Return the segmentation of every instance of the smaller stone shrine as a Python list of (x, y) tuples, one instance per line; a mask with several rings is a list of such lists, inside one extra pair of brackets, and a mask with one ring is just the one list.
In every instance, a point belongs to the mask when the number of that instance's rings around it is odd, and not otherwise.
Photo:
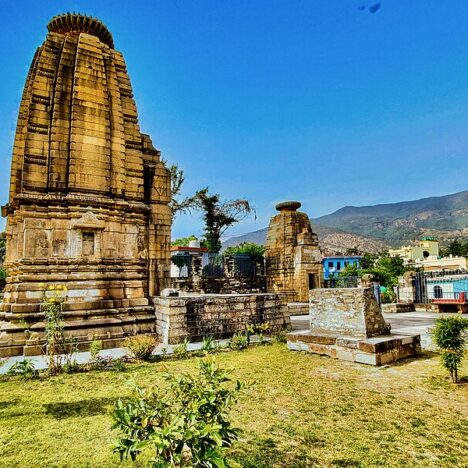
[(383, 365), (404, 358), (418, 355), (421, 350), (420, 335), (396, 335), (390, 333), (390, 325), (385, 322), (380, 306), (374, 295), (373, 287), (318, 289), (310, 291), (310, 330), (301, 331), (288, 334), (288, 347), (292, 350), (311, 352), (349, 361), (374, 365)]
[(323, 275), (322, 270), (322, 256), (319, 248), (318, 237), (313, 231), (308, 215), (297, 210), (301, 207), (301, 203), (296, 201), (288, 201), (275, 205), (279, 213), (272, 217), (269, 224), (265, 248), (267, 287), (267, 292), (282, 293), (283, 299), (287, 302), (307, 302), (309, 298), (309, 291), (321, 287)]

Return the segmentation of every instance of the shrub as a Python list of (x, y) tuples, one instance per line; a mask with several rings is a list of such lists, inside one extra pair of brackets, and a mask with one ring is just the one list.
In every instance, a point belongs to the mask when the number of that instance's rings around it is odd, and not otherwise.
[(382, 303), (386, 304), (388, 303), (392, 303), (396, 302), (397, 298), (395, 293), (393, 290), (389, 289), (387, 289), (387, 290), (381, 293), (381, 297)]
[(154, 337), (150, 335), (135, 335), (126, 338), (125, 345), (129, 352), (130, 356), (137, 360), (143, 361), (147, 361), (151, 359), (154, 350), (156, 346), (156, 341)]
[(14, 363), (8, 371), (8, 375), (15, 376), (20, 376), (25, 379), (34, 378), (38, 376), (38, 371), (37, 371), (33, 362), (31, 359), (25, 359)]
[(225, 467), (225, 452), (238, 437), (238, 430), (232, 427), (228, 417), (229, 410), (235, 401), (238, 392), (245, 386), (237, 381), (234, 387), (228, 386), (230, 380), (228, 372), (219, 368), (211, 359), (200, 360), (198, 376), (165, 374), (164, 378), (168, 385), (149, 390), (136, 386), (132, 397), (124, 401), (118, 400), (111, 413), (113, 428), (120, 431), (120, 436), (114, 443), (114, 452), (120, 455), (121, 460), (131, 458), (134, 462), (142, 451), (151, 450), (154, 455), (151, 466), (160, 467), (181, 466), (204, 467)]
[(64, 301), (67, 288), (61, 285), (51, 285), (47, 287), (44, 284), (41, 307), (41, 311), (44, 312), (45, 319), (46, 352), (49, 359), (49, 373), (54, 375), (62, 371), (63, 364), (61, 354), (66, 353), (66, 341), (63, 328), (64, 326), (62, 314)]
[(450, 316), (451, 317), (442, 317), (437, 319), (433, 333), (435, 343), (441, 352), (441, 361), (443, 366), (449, 371), (451, 379), (454, 383), (458, 383), (458, 370), (464, 356), (465, 346), (465, 330), (468, 329), (468, 320), (463, 318)]
[(114, 358), (111, 356), (97, 356), (96, 358), (91, 360), (85, 367), (86, 370), (92, 370), (111, 371), (124, 372), (126, 369), (125, 362), (124, 358)]
[(102, 340), (93, 340), (90, 346), (90, 353), (92, 361), (97, 359), (100, 352), (103, 348), (103, 344)]
[(213, 351), (214, 349), (214, 341), (212, 336), (207, 336), (203, 338), (202, 349), (203, 352), (205, 353), (209, 353)]
[(261, 323), (251, 324), (246, 327), (246, 332), (248, 344), (250, 344), (250, 339), (251, 335), (257, 334), (260, 344), (264, 344), (265, 343), (265, 339), (264, 334), (270, 335), (271, 328), (269, 322), (263, 322), (265, 323)]
[(81, 370), (76, 358), (76, 354), (79, 350), (78, 349), (78, 345), (77, 341), (75, 337), (64, 338), (64, 345), (63, 354), (64, 352), (62, 367), (62, 371), (66, 373), (71, 373), (78, 372)]
[(250, 255), (254, 259), (263, 259), (265, 252), (265, 247), (262, 245), (248, 242), (244, 242), (240, 244), (241, 245), (226, 248), (224, 254), (225, 256), (237, 254), (246, 254)]
[(174, 355), (179, 359), (186, 358), (188, 354), (188, 346), (189, 342), (188, 338), (185, 338), (184, 341), (183, 341), (175, 346), (174, 345), (173, 351)]
[(6, 284), (6, 280), (7, 274), (6, 270), (2, 268), (0, 268), (0, 295), (3, 290)]
[(286, 332), (282, 331), (279, 331), (273, 335), (273, 342), (275, 343), (279, 343), (283, 344), (287, 343), (287, 339)]
[(234, 334), (231, 339), (229, 343), (229, 347), (232, 349), (236, 350), (240, 350), (244, 349), (248, 346), (249, 342), (249, 338), (248, 338), (247, 334), (242, 333), (238, 332), (238, 333)]

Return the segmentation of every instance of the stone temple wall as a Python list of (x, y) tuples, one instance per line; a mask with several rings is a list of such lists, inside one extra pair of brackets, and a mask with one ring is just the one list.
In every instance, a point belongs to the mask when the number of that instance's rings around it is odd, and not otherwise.
[(268, 322), (274, 331), (288, 329), (290, 325), (290, 321), (286, 306), (281, 301), (277, 294), (237, 294), (235, 295), (187, 295), (176, 297), (158, 297), (153, 300), (156, 312), (156, 326), (159, 338), (165, 343), (171, 344), (180, 342), (187, 338), (193, 341), (200, 341), (206, 336), (212, 336), (216, 338), (227, 338), (238, 332), (244, 332), (248, 324)]
[(381, 312), (380, 306), (374, 296), (372, 288), (336, 288), (332, 289), (320, 289), (310, 291), (310, 328), (311, 332), (340, 336), (348, 336), (360, 338), (366, 338), (390, 333), (390, 328), (386, 323)]
[(1, 214), (7, 218), (5, 267), (8, 273), (3, 302), (0, 306), (0, 355), (40, 352), (37, 343), (44, 343), (44, 314), (39, 310), (43, 289), (56, 285), (68, 288), (64, 306), (65, 332), (82, 343), (101, 338), (106, 346), (118, 345), (128, 334), (154, 331), (154, 312), (149, 299), (169, 285), (171, 214), (168, 204), (171, 198), (169, 173), (149, 136), (140, 132), (137, 109), (123, 55), (115, 50), (112, 36), (103, 23), (94, 18), (73, 14), (64, 14), (51, 19), (44, 43), (38, 47), (28, 74), (20, 106), (12, 159), (9, 200)]

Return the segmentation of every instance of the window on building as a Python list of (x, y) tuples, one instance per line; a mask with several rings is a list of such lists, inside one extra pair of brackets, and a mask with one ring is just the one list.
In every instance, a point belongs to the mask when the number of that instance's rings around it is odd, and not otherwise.
[(83, 232), (82, 237), (82, 252), (83, 256), (93, 256), (95, 252), (95, 238), (94, 233), (90, 232)]
[(336, 268), (338, 272), (339, 271), (341, 270), (341, 262), (338, 261), (336, 264)]
[(333, 262), (329, 261), (331, 262), (328, 262), (328, 268), (331, 269), (333, 268)]
[(434, 286), (433, 290), (434, 296), (434, 298), (439, 299), (441, 299), (443, 296), (443, 292), (442, 287), (437, 285), (438, 286)]
[(424, 258), (428, 258), (430, 255), (431, 254), (427, 251), (423, 251), (423, 256)]
[(344, 267), (346, 268), (348, 266), (349, 262), (348, 261), (344, 261)]

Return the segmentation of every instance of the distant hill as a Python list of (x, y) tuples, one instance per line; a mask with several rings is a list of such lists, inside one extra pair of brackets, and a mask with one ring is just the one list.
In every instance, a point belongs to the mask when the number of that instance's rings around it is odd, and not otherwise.
[(342, 230), (364, 236), (378, 239), (390, 245), (398, 246), (423, 236), (432, 235), (442, 241), (458, 237), (468, 237), (468, 190), (453, 194), (437, 197), (431, 197), (412, 201), (359, 207), (347, 206), (332, 213), (313, 220), (317, 224)]
[[(452, 239), (460, 237), (468, 237), (468, 190), (445, 196), (424, 198), (419, 200), (359, 207), (347, 206), (327, 215), (312, 220), (313, 229), (317, 233), (322, 250), (327, 254), (345, 253), (347, 249), (355, 248), (364, 252), (376, 253), (391, 246), (400, 246), (406, 244), (423, 236), (434, 236), (444, 243)], [(228, 239), (223, 244), (223, 248), (244, 242), (265, 243), (267, 228)]]
[[(324, 254), (331, 255), (341, 253), (345, 253), (347, 249), (355, 248), (362, 252), (377, 253), (389, 247), (384, 242), (377, 240), (342, 231), (338, 229), (326, 227), (326, 226), (313, 225), (314, 232), (318, 235), (320, 246)], [(223, 242), (223, 249), (231, 246), (235, 246), (245, 242), (252, 242), (258, 244), (264, 245), (266, 240), (267, 228), (235, 237), (230, 238)]]

